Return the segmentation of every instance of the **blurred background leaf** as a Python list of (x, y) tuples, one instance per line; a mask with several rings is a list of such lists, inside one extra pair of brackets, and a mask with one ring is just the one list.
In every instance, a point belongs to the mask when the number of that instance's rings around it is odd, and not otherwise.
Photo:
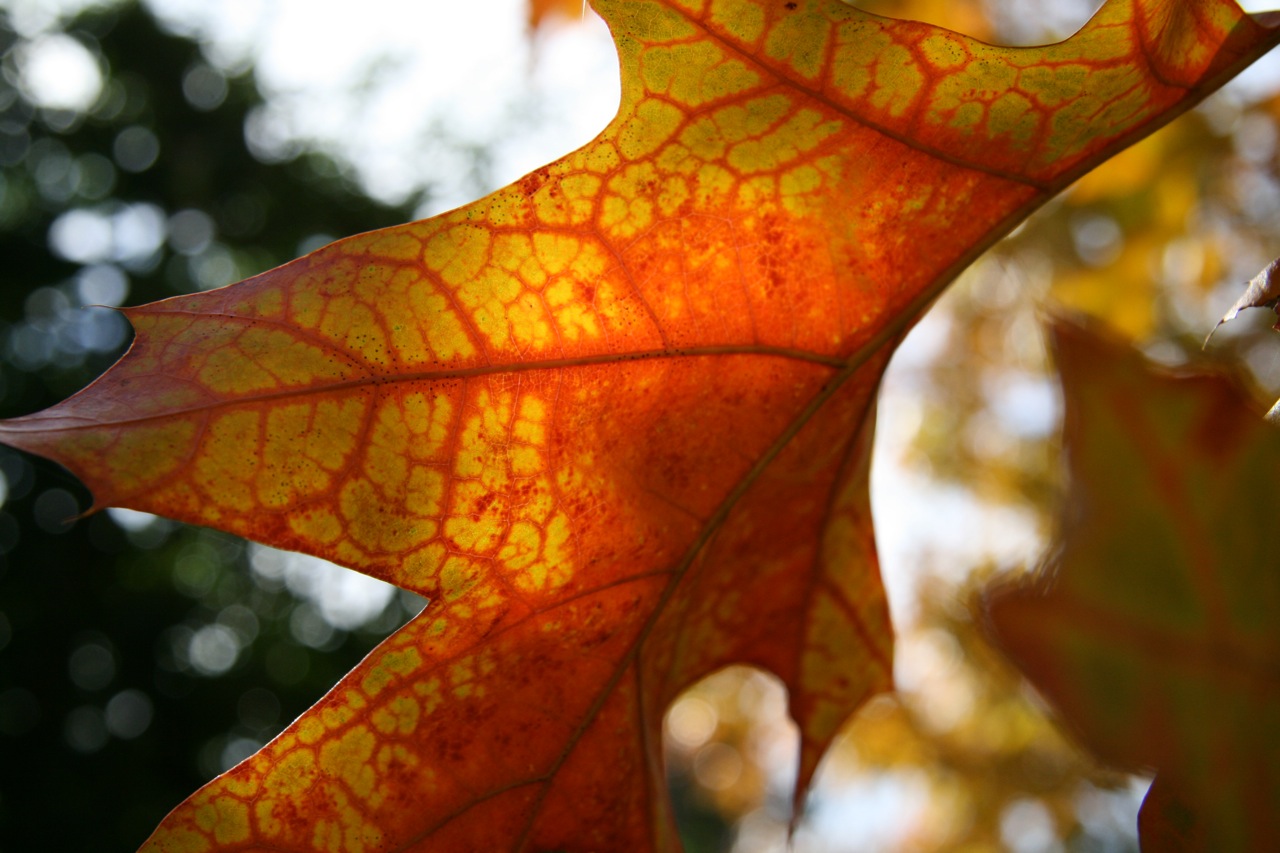
[(1151, 850), (1267, 850), (1280, 844), (1280, 780), (1276, 779), (1277, 721), (1280, 717), (1280, 582), (1271, 552), (1280, 435), (1263, 420), (1261, 407), (1224, 374), (1160, 371), (1095, 323), (1059, 318), (1052, 324), (1053, 348), (1066, 396), (1063, 442), (1070, 473), (1057, 548), (1044, 573), (992, 585), (983, 595), (984, 626), (1093, 752), (1116, 766), (1156, 771), (1155, 784), (1141, 811), (1141, 842)]

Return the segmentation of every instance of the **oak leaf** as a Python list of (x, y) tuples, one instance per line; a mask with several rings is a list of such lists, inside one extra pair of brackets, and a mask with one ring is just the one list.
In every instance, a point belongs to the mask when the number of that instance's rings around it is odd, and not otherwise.
[(234, 286), (127, 310), (138, 335), (129, 353), (94, 385), (57, 407), (0, 425), (0, 440), (60, 460), (93, 488), (97, 503), (151, 511), (331, 559), (428, 596), (432, 603), (271, 744), (179, 805), (148, 843), (148, 850), (262, 849), (677, 849), (659, 747), (663, 709), (686, 685), (731, 662), (758, 664), (784, 680), (801, 734), (798, 801), (839, 724), (868, 696), (890, 686), (891, 636), (875, 555), (866, 487), (874, 393), (893, 343), (957, 273), (1030, 212), (1096, 163), (1187, 109), (1275, 43), (1278, 34), (1225, 0), (1111, 0), (1076, 37), (1044, 48), (997, 48), (931, 26), (877, 17), (832, 0), (597, 0), (619, 48), (623, 92), (618, 116), (591, 144), (483, 199), (437, 218), (351, 238)]
[(1265, 850), (1280, 845), (1280, 586), (1270, 530), (1280, 493), (1274, 475), (1280, 463), (1280, 434), (1263, 420), (1262, 411), (1230, 380), (1220, 375), (1172, 375), (1149, 364), (1131, 347), (1083, 326), (1059, 321), (1052, 334), (1065, 397), (1065, 445), (1070, 481), (1059, 551), (1046, 570), (1026, 580), (996, 586), (987, 593), (988, 622), (998, 642), (1091, 749), (1118, 768), (1159, 771), (1139, 818), (1144, 850)]

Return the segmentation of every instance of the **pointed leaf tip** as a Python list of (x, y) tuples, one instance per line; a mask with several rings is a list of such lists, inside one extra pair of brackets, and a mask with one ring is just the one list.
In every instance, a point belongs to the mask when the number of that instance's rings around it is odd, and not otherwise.
[[(1280, 279), (1275, 274), (1280, 267), (1280, 257), (1270, 263), (1247, 283), (1245, 292), (1218, 322), (1206, 337), (1202, 347), (1206, 348), (1210, 339), (1219, 327), (1233, 319), (1243, 310), (1250, 308), (1266, 308), (1275, 309), (1280, 299)], [(1280, 319), (1275, 327), (1280, 331)]]

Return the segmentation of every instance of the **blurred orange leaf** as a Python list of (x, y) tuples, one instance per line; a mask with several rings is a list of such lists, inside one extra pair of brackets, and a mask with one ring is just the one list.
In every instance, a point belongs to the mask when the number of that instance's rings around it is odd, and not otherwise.
[(990, 624), (999, 643), (1092, 750), (1118, 767), (1158, 770), (1157, 782), (1143, 807), (1141, 826), (1144, 849), (1264, 850), (1280, 845), (1280, 581), (1270, 528), (1280, 494), (1274, 475), (1280, 463), (1280, 436), (1236, 385), (1219, 375), (1174, 376), (1150, 365), (1130, 347), (1082, 326), (1057, 322), (1053, 337), (1066, 400), (1065, 448), (1071, 473), (1060, 550), (1050, 567), (1029, 581), (995, 587), (986, 597)]
[(577, 20), (584, 16), (586, 8), (582, 0), (529, 0), (529, 26), (531, 30), (536, 30), (548, 20), (554, 17), (558, 17), (568, 20)]
[(326, 557), (431, 597), (431, 604), (270, 745), (175, 809), (148, 849), (674, 849), (678, 845), (665, 795), (660, 746), (662, 712), (684, 687), (733, 661), (759, 665), (783, 679), (802, 736), (798, 799), (838, 727), (866, 697), (889, 686), (892, 642), (875, 556), (866, 488), (874, 394), (892, 344), (960, 269), (1038, 206), (1093, 165), (1186, 109), (1274, 43), (1278, 36), (1224, 1), (1113, 0), (1072, 40), (1044, 48), (998, 48), (926, 25), (882, 19), (833, 0), (597, 0), (620, 51), (621, 112), (593, 143), (479, 201), (434, 219), (351, 238), (236, 286), (128, 310), (138, 336), (126, 357), (92, 387), (54, 409), (0, 425), (3, 440), (64, 462), (93, 488), (99, 505), (128, 505)]

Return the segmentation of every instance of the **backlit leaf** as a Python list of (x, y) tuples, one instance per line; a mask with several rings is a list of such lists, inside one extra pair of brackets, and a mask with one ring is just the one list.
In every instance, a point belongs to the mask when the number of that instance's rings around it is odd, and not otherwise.
[(236, 286), (128, 310), (138, 336), (128, 355), (92, 387), (53, 409), (0, 425), (0, 439), (65, 463), (92, 487), (98, 503), (148, 510), (331, 559), (429, 596), (433, 602), (270, 745), (175, 809), (148, 845), (151, 850), (250, 849), (673, 849), (678, 846), (665, 796), (660, 747), (661, 714), (683, 687), (734, 661), (764, 666), (785, 681), (802, 739), (798, 799), (837, 728), (866, 697), (890, 686), (891, 635), (876, 563), (866, 491), (873, 396), (892, 344), (961, 268), (1077, 175), (1193, 104), (1273, 44), (1277, 34), (1222, 0), (1113, 0), (1072, 40), (1042, 48), (999, 48), (929, 26), (874, 17), (835, 0), (598, 0), (619, 49), (623, 96), (618, 116), (593, 143), (477, 202), (434, 219), (351, 238)]
[(1280, 588), (1272, 530), (1279, 493), (1274, 475), (1280, 463), (1280, 435), (1234, 384), (1219, 376), (1172, 376), (1147, 364), (1136, 351), (1082, 327), (1059, 322), (1053, 336), (1066, 399), (1065, 446), (1071, 479), (1060, 552), (1045, 572), (1024, 583), (996, 588), (987, 596), (990, 622), (1001, 645), (1097, 755), (1121, 767), (1159, 771), (1142, 812), (1143, 849), (1274, 850), (1280, 838)]

